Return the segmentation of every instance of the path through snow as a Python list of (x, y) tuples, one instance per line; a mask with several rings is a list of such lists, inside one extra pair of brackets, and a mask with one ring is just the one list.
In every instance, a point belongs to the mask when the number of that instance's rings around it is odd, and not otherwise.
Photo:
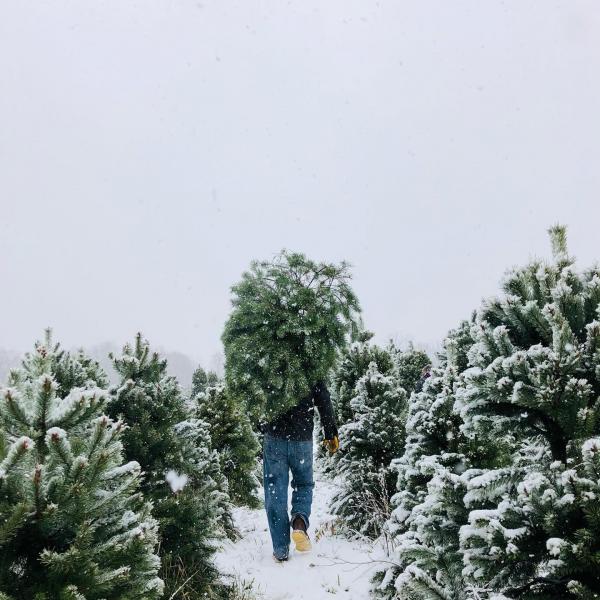
[[(315, 476), (315, 486), (310, 531), (313, 548), (310, 553), (302, 554), (291, 551), (289, 562), (277, 564), (272, 557), (272, 548), (264, 509), (254, 510), (238, 507), (234, 512), (236, 525), (242, 536), (236, 543), (227, 542), (215, 559), (220, 571), (234, 576), (240, 580), (252, 583), (258, 597), (265, 600), (368, 600), (369, 594), (370, 578), (380, 563), (375, 561), (386, 560), (382, 547), (361, 541), (349, 540), (342, 536), (332, 534), (330, 526), (335, 519), (328, 512), (329, 501), (335, 490), (335, 484), (317, 472)], [(316, 541), (314, 532), (323, 532)]]

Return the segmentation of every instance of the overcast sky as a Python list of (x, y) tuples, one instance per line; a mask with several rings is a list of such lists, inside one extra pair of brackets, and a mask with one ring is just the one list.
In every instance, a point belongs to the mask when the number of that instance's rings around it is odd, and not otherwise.
[(284, 248), (302, 251), (319, 260), (350, 260), (366, 324), (383, 342), (391, 336), (434, 344), (496, 288), (505, 269), (534, 255), (549, 256), (546, 228), (559, 220), (569, 226), (571, 250), (585, 267), (600, 258), (600, 7), (596, 1), (359, 1), (104, 0), (43, 1), (1, 0), (0, 9), (0, 347), (23, 351), (50, 325), (66, 346), (128, 341), (140, 329), (156, 345), (184, 352), (205, 364), (220, 347), (220, 334), (229, 310), (230, 288), (253, 258), (267, 258)]

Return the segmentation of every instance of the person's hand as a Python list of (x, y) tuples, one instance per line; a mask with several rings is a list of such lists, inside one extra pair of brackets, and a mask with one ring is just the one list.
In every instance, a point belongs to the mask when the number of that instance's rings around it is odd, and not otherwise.
[(326, 439), (323, 443), (328, 450), (329, 450), (330, 454), (334, 454), (339, 448), (339, 441), (338, 436), (334, 436), (333, 439)]

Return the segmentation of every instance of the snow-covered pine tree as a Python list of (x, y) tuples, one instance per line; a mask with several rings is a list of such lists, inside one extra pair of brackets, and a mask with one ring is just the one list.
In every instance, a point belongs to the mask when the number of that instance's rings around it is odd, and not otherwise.
[(201, 366), (199, 366), (194, 372), (192, 379), (192, 384), (190, 398), (195, 398), (198, 394), (203, 393), (210, 387), (218, 385), (220, 381), (219, 377), (215, 371), (207, 371)]
[[(588, 599), (600, 597), (600, 422), (600, 269), (596, 267), (579, 273), (567, 253), (565, 228), (556, 226), (550, 230), (554, 255), (553, 264), (536, 261), (509, 273), (503, 284), (505, 295), (484, 303), (472, 332), (476, 340), (468, 356), (473, 366), (465, 374), (465, 388), (459, 392), (457, 405), (465, 422), (464, 432), (476, 439), (489, 424), (502, 419), (503, 427), (515, 436), (515, 461), (506, 468), (489, 471), (471, 480), (465, 502), (470, 510), (469, 524), (460, 531), (467, 572), (475, 581), (510, 598), (571, 598)], [(483, 504), (484, 510), (472, 510)]]
[(381, 374), (386, 375), (390, 373), (394, 366), (394, 360), (389, 348), (385, 349), (371, 343), (373, 332), (363, 330), (356, 336), (356, 340), (349, 345), (342, 353), (341, 359), (333, 375), (331, 393), (337, 420), (338, 427), (353, 420), (354, 415), (351, 406), (351, 401), (355, 394), (355, 387), (358, 381), (366, 374), (370, 364), (374, 362)]
[(25, 357), (22, 369), (11, 372), (8, 387), (1, 392), (0, 413), (0, 591), (1, 598), (52, 600), (150, 599), (162, 597), (163, 583), (158, 577), (159, 560), (155, 552), (158, 529), (148, 504), (139, 492), (140, 466), (134, 462), (123, 464), (121, 441), (125, 425), (102, 414), (108, 395), (105, 390), (94, 387), (93, 380), (103, 381), (95, 365), (90, 376), (90, 362), (69, 355), (53, 344), (48, 331), (44, 342), (36, 344), (35, 351)]
[(260, 504), (257, 494), (259, 483), (257, 476), (257, 456), (260, 448), (257, 437), (253, 430), (248, 416), (241, 408), (236, 400), (228, 393), (223, 384), (208, 387), (193, 399), (196, 416), (207, 423), (210, 429), (212, 448), (218, 452), (222, 472), (227, 480), (231, 499), (234, 503), (256, 508)]
[[(439, 365), (433, 369), (421, 392), (414, 392), (410, 398), (406, 429), (405, 452), (392, 461), (392, 467), (397, 473), (397, 492), (392, 498), (393, 512), (385, 528), (394, 549), (393, 564), (388, 566), (374, 578), (374, 595), (378, 598), (406, 598), (412, 600), (435, 598), (454, 599), (461, 590), (461, 581), (455, 578), (462, 568), (461, 556), (457, 554), (458, 542), (458, 529), (466, 518), (465, 514), (455, 523), (448, 521), (443, 529), (434, 530), (444, 506), (436, 505), (436, 501), (449, 501), (449, 507), (457, 509), (456, 502), (460, 504), (462, 484), (456, 476), (464, 471), (466, 458), (462, 452), (460, 430), (461, 420), (453, 411), (455, 390), (467, 365), (466, 353), (472, 342), (469, 323), (464, 322), (459, 328), (449, 333), (439, 356)], [(445, 489), (441, 482), (452, 482)]]
[(396, 474), (389, 467), (390, 461), (401, 453), (404, 443), (404, 429), (407, 411), (407, 393), (399, 386), (396, 376), (380, 374), (376, 362), (371, 362), (365, 375), (357, 382), (350, 406), (354, 416), (353, 420), (340, 427), (340, 458), (336, 461), (337, 472), (342, 475), (341, 488), (332, 500), (332, 512), (341, 517), (350, 530), (376, 538), (389, 512), (389, 500), (396, 483)]
[[(86, 355), (82, 348), (74, 353), (67, 352), (61, 348), (60, 344), (52, 342), (52, 331), (49, 327), (45, 332), (43, 345), (49, 349), (48, 354), (51, 364), (51, 370), (57, 386), (56, 394), (60, 397), (67, 395), (72, 388), (97, 388), (106, 389), (109, 384), (108, 377), (98, 362)], [(22, 362), (21, 369), (29, 378), (29, 369), (37, 368), (32, 354), (27, 352)]]
[(404, 600), (464, 600), (470, 597), (471, 582), (463, 576), (463, 564), (459, 541), (460, 527), (468, 522), (468, 512), (463, 501), (469, 480), (482, 473), (481, 469), (500, 464), (507, 456), (505, 435), (501, 429), (491, 428), (474, 441), (464, 436), (461, 430), (462, 421), (455, 410), (456, 393), (463, 383), (463, 374), (468, 364), (467, 353), (473, 341), (470, 332), (470, 323), (464, 321), (457, 329), (450, 332), (439, 356), (439, 366), (435, 368), (421, 390), (411, 395), (406, 430), (406, 445), (404, 454), (392, 463), (398, 474), (397, 492), (392, 500), (394, 509), (385, 529), (392, 542), (394, 563), (374, 577), (374, 595), (379, 598), (400, 598)]
[[(221, 538), (223, 533), (232, 540), (236, 539), (238, 534), (234, 526), (228, 480), (221, 469), (218, 454), (213, 447), (210, 423), (195, 417), (192, 411), (189, 418), (174, 425), (174, 430), (182, 445), (181, 455), (182, 461), (189, 465), (187, 472), (197, 474), (191, 478), (192, 484), (197, 485), (203, 481), (207, 484), (202, 493), (212, 494), (214, 503), (208, 503), (208, 510), (204, 521), (209, 522), (216, 507), (220, 525), (218, 533), (215, 537)], [(167, 480), (172, 490), (177, 487), (177, 481), (183, 484), (182, 475), (178, 478), (173, 470), (167, 473)], [(194, 514), (190, 514), (190, 518), (196, 518)], [(191, 477), (187, 477), (186, 486)], [(211, 479), (206, 479), (207, 475)], [(179, 523), (178, 527), (182, 528)]]
[(408, 395), (412, 394), (421, 379), (424, 368), (430, 364), (430, 358), (425, 352), (415, 349), (411, 342), (406, 350), (397, 349), (392, 355), (394, 359), (394, 366), (399, 385), (406, 391)]
[[(332, 375), (330, 387), (332, 402), (336, 416), (338, 428), (353, 420), (354, 414), (350, 404), (352, 399), (355, 395), (355, 388), (358, 381), (366, 374), (370, 364), (374, 361), (380, 373), (386, 375), (391, 372), (394, 367), (394, 362), (390, 348), (385, 349), (371, 343), (373, 332), (362, 330), (355, 335), (355, 340), (342, 351), (341, 358)], [(343, 448), (334, 454), (330, 454), (324, 446), (319, 443), (317, 455), (323, 472), (331, 475), (337, 470), (337, 463), (343, 455)], [(316, 434), (320, 428), (316, 428)]]
[(177, 381), (166, 373), (167, 362), (151, 351), (148, 342), (138, 334), (133, 345), (126, 344), (120, 357), (111, 356), (116, 370), (120, 377), (120, 384), (113, 390), (109, 408), (111, 414), (123, 419), (129, 425), (123, 439), (126, 456), (139, 462), (146, 475), (143, 486), (144, 492), (154, 503), (154, 513), (159, 522), (160, 550), (167, 595), (177, 590), (191, 598), (203, 598), (217, 579), (211, 559), (215, 549), (215, 539), (223, 535), (230, 520), (230, 504), (226, 489), (219, 489), (219, 482), (223, 481), (217, 454), (210, 449), (210, 438), (207, 425), (196, 419), (188, 410)]
[(56, 362), (55, 373), (56, 380), (59, 386), (58, 392), (65, 391), (77, 387), (83, 387), (96, 386), (105, 389), (109, 388), (109, 378), (101, 366), (97, 361), (86, 355), (84, 351), (81, 349), (73, 354), (67, 353), (63, 353), (62, 358)]
[(271, 261), (252, 262), (250, 270), (244, 273), (241, 281), (233, 287), (233, 309), (225, 327), (222, 338), (226, 356), (225, 375), (228, 391), (243, 402), (254, 423), (269, 422), (293, 406), (312, 389), (316, 382), (327, 380), (341, 350), (347, 343), (357, 325), (359, 308), (358, 301), (351, 288), (349, 267), (345, 262), (339, 265), (313, 262), (302, 254), (283, 251)]

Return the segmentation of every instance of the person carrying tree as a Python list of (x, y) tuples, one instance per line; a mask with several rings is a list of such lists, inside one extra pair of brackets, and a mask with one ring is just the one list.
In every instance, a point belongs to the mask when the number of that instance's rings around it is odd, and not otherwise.
[[(339, 449), (338, 432), (329, 393), (324, 382), (318, 382), (309, 394), (302, 398), (298, 404), (263, 427), (264, 438), (263, 449), (263, 468), (265, 504), (275, 560), (282, 562), (288, 560), (290, 540), (290, 525), (296, 550), (304, 552), (311, 550), (311, 543), (307, 531), (309, 524), (314, 484), (313, 477), (313, 439), (314, 407), (317, 408), (324, 431), (326, 446), (332, 454)], [(292, 475), (292, 487), (291, 518), (288, 517), (288, 487), (290, 470)]]
[[(265, 503), (275, 559), (282, 562), (289, 558), (290, 532), (297, 551), (311, 550), (308, 532), (313, 490), (313, 442), (314, 410), (316, 406), (323, 426), (326, 446), (333, 454), (339, 447), (338, 432), (326, 382), (343, 349), (359, 330), (359, 303), (349, 284), (349, 266), (343, 262), (339, 265), (313, 262), (302, 254), (283, 251), (271, 261), (254, 261), (239, 283), (232, 287), (233, 308), (222, 335), (225, 352), (225, 380), (230, 393), (237, 398), (247, 410), (255, 427), (263, 432), (263, 468)], [(292, 473), (292, 509), (288, 516), (288, 488)]]

